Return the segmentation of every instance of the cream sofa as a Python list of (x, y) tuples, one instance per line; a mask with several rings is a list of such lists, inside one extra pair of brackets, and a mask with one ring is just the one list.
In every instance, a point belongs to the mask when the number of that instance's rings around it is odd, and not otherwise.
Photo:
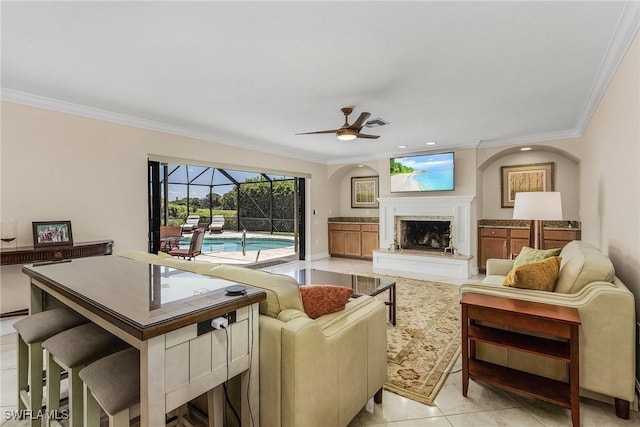
[[(602, 400), (609, 401), (614, 398), (618, 417), (629, 418), (629, 405), (634, 399), (635, 365), (635, 313), (634, 296), (616, 276), (610, 259), (589, 243), (575, 240), (564, 247), (561, 252), (562, 262), (554, 291), (550, 292), (502, 286), (502, 281), (512, 268), (513, 260), (491, 259), (487, 261), (487, 275), (481, 284), (465, 284), (460, 287), (461, 296), (467, 293), (479, 293), (577, 308), (581, 319), (579, 343), (580, 347), (580, 386), (582, 395)], [(488, 344), (478, 344), (477, 353), (479, 358), (513, 368), (556, 379), (566, 380), (567, 371), (564, 364), (550, 359), (496, 347)]]
[(378, 403), (382, 399), (382, 388), (386, 379), (386, 308), (383, 302), (371, 297), (365, 296), (350, 300), (342, 311), (311, 319), (304, 313), (298, 285), (292, 277), (234, 266), (208, 263), (203, 261), (187, 261), (135, 251), (118, 254), (124, 257), (226, 279), (264, 289), (268, 297), (260, 305), (260, 422), (264, 426), (303, 427), (347, 426), (374, 394)]

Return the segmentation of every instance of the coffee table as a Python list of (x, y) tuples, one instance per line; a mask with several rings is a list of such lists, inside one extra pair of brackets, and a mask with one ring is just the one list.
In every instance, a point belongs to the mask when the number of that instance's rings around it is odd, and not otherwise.
[(384, 302), (389, 308), (389, 321), (392, 325), (396, 326), (396, 282), (392, 279), (383, 279), (363, 276), (306, 268), (287, 273), (297, 281), (299, 285), (309, 285), (313, 284), (320, 285), (337, 285), (353, 288), (353, 296), (357, 297), (365, 295), (374, 296), (381, 294), (382, 292), (389, 291), (389, 300)]

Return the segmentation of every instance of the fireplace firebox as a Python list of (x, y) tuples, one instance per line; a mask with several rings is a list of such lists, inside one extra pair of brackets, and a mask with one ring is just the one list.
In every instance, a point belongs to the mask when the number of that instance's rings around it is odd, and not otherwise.
[(398, 217), (396, 224), (396, 241), (401, 249), (408, 249), (438, 252), (444, 252), (452, 249), (452, 222), (447, 218), (430, 219), (428, 218), (414, 218)]

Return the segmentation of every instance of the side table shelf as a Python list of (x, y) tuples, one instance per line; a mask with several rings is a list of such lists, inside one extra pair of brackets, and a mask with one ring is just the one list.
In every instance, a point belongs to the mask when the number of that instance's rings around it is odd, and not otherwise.
[[(472, 293), (466, 293), (462, 299), (462, 328), (463, 396), (467, 396), (468, 387), (470, 378), (516, 392), (570, 409), (574, 427), (580, 425), (579, 402), (579, 332), (580, 318), (577, 310), (572, 308)], [(476, 359), (476, 342), (484, 342), (501, 347), (560, 360), (567, 364), (569, 375), (569, 381), (565, 382), (552, 379)], [(523, 331), (546, 334), (563, 340), (549, 339), (530, 335), (523, 333), (491, 327), (490, 325), (513, 328)]]

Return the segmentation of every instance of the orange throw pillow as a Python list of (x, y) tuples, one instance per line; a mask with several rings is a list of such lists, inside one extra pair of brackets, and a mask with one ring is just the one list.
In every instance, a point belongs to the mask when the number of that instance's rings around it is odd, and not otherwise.
[(353, 293), (352, 289), (347, 287), (332, 285), (305, 285), (299, 287), (305, 313), (311, 318), (315, 319), (323, 315), (335, 312), (342, 310)]

